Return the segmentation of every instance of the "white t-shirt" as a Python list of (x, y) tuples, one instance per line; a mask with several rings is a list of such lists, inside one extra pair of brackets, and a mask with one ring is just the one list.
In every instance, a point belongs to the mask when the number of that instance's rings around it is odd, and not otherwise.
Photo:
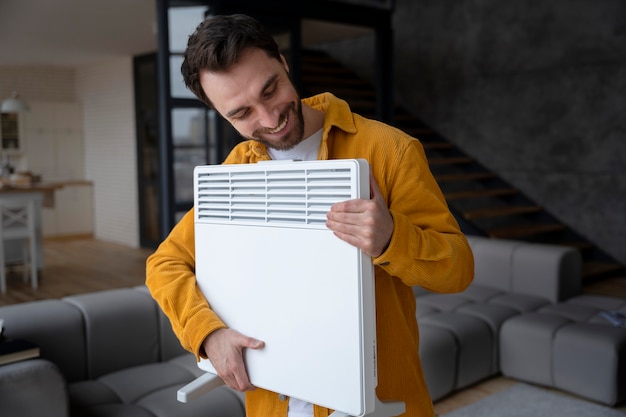
[(317, 158), (322, 137), (322, 128), (315, 133), (304, 140), (291, 149), (284, 151), (271, 148), (267, 148), (268, 153), (273, 160), (300, 160), (305, 161), (316, 160)]
[[(290, 150), (284, 151), (268, 148), (268, 152), (273, 160), (301, 160), (303, 161), (316, 160), (318, 155), (319, 149), (321, 142), (323, 129), (321, 129), (304, 140)], [(294, 398), (289, 398), (288, 417), (313, 417), (313, 404)]]

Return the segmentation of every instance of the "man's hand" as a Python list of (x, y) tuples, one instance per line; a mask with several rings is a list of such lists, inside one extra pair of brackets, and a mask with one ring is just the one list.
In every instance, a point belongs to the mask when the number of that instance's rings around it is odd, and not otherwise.
[(205, 340), (203, 344), (204, 350), (215, 369), (226, 385), (238, 391), (242, 392), (255, 389), (255, 387), (250, 383), (243, 358), (243, 352), (244, 348), (259, 349), (264, 346), (264, 342), (243, 335), (235, 330), (226, 328), (217, 330), (209, 335)]
[(388, 246), (392, 236), (394, 224), (393, 219), (383, 198), (375, 178), (370, 174), (370, 199), (355, 199), (334, 204), (328, 213), (326, 225), (337, 237), (362, 250), (368, 255), (372, 257), (380, 256)]

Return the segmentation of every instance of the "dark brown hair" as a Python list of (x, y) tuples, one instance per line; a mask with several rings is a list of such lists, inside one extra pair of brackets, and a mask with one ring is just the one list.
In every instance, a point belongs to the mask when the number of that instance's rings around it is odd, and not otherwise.
[(203, 21), (189, 38), (182, 65), (181, 70), (185, 84), (199, 99), (212, 108), (213, 106), (200, 85), (199, 77), (200, 71), (205, 70), (213, 72), (223, 72), (228, 70), (232, 65), (236, 63), (242, 51), (248, 48), (258, 48), (265, 51), (269, 57), (281, 60), (279, 48), (276, 42), (269, 32), (267, 32), (259, 22), (250, 16), (239, 14), (210, 16)]

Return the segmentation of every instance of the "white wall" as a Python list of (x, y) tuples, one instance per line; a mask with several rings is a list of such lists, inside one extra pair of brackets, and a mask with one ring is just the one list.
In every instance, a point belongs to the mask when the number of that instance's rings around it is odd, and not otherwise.
[(32, 67), (0, 67), (0, 99), (8, 98), (12, 91), (17, 91), (25, 101), (63, 101), (67, 102), (75, 100), (75, 71), (71, 68), (62, 68), (42, 66)]
[(132, 57), (122, 57), (76, 69), (76, 96), (83, 108), (83, 118), (86, 179), (93, 182), (94, 221), (94, 238), (109, 241), (139, 248), (139, 232), (136, 151), (136, 141)]

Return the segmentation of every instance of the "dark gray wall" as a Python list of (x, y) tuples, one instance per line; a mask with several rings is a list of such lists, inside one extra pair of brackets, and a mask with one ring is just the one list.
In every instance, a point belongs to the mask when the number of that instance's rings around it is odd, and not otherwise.
[[(626, 264), (626, 3), (622, 0), (562, 0), (540, 1), (462, 0), (398, 0), (394, 17), (395, 47), (396, 101), (548, 210), (561, 220), (622, 262)], [(373, 38), (365, 37), (331, 45), (329, 51), (367, 79), (373, 79)]]

